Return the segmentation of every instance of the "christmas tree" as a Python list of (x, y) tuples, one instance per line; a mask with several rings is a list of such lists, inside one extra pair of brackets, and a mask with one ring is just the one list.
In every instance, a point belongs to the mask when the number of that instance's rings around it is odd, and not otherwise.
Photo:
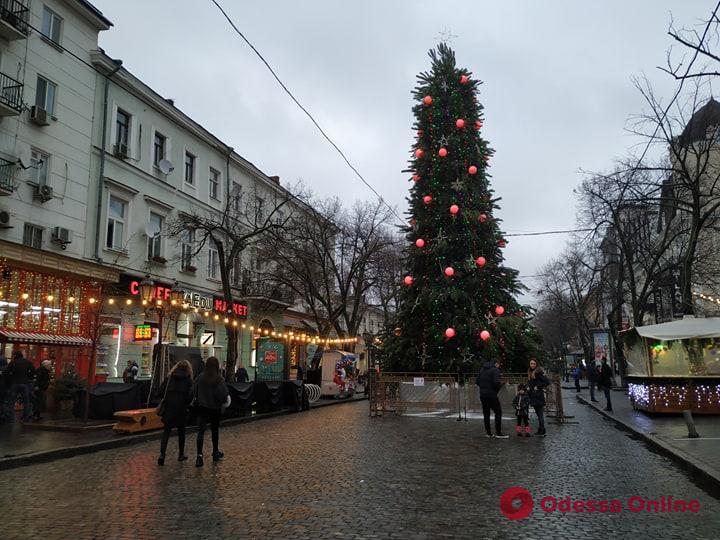
[(490, 187), (489, 161), (493, 152), (481, 135), (483, 123), (482, 107), (477, 98), (479, 83), (468, 70), (457, 68), (454, 52), (444, 43), (429, 52), (432, 63), (431, 72), (418, 74), (418, 84), (413, 93), (416, 103), (413, 109), (417, 134), (408, 172), (412, 174), (409, 201), (409, 224), (405, 229), (408, 246), (406, 254), (406, 273), (395, 327), (385, 336), (383, 349), (384, 369), (396, 371), (453, 371), (475, 369), (481, 358), (502, 360), (504, 340), (498, 318), (523, 315), (514, 297), (520, 288), (516, 271), (503, 267), (503, 249), (506, 244), (494, 214), (499, 207)]

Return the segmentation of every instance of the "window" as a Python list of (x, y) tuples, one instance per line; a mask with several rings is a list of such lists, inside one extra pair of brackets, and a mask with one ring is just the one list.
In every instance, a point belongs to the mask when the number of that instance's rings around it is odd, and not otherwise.
[(220, 172), (210, 167), (209, 174), (209, 197), (215, 200), (220, 200), (219, 194), (220, 176)]
[(161, 160), (165, 159), (166, 153), (166, 137), (159, 132), (155, 132), (154, 141), (153, 164), (158, 167)]
[(218, 279), (219, 268), (219, 258), (218, 251), (212, 248), (210, 248), (208, 252), (208, 278), (213, 279)]
[(116, 115), (116, 128), (115, 141), (116, 145), (123, 145), (128, 146), (131, 115), (119, 108)]
[(110, 194), (108, 206), (106, 245), (107, 249), (123, 250), (125, 236), (125, 227), (127, 215), (128, 202)]
[(241, 213), (242, 190), (242, 186), (238, 182), (232, 181), (232, 192), (231, 194), (233, 198), (232, 202), (232, 206), (233, 210), (237, 213)]
[(185, 156), (185, 172), (184, 179), (187, 184), (194, 185), (195, 161), (196, 159), (194, 155), (186, 151)]
[(181, 266), (183, 270), (194, 270), (193, 261), (193, 253), (195, 237), (195, 233), (194, 230), (186, 230), (181, 237)]
[(57, 85), (41, 76), (37, 75), (36, 98), (35, 105), (47, 111), (51, 116), (54, 115), (55, 96), (56, 96)]
[(43, 228), (25, 222), (23, 236), (23, 244), (35, 248), (41, 248), (42, 244)]
[(151, 211), (149, 222), (149, 229), (152, 231), (157, 231), (155, 235), (148, 237), (148, 261), (156, 257), (162, 257), (162, 238), (161, 233), (164, 222), (164, 217)]
[(62, 18), (49, 8), (44, 6), (41, 32), (45, 37), (58, 44), (60, 43), (60, 39), (62, 22)]
[(43, 185), (47, 184), (48, 177), (49, 163), (50, 156), (38, 150), (32, 149), (31, 152), (31, 164), (30, 166), (33, 170), (33, 181), (39, 185)]
[(261, 198), (256, 196), (256, 209), (257, 221), (260, 221), (259, 222), (264, 220), (264, 199)]

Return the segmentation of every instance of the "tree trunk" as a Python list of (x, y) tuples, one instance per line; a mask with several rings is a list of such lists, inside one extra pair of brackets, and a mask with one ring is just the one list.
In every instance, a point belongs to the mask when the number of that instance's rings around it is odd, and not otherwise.
[(231, 324), (226, 325), (227, 344), (226, 365), (226, 379), (229, 383), (235, 381), (235, 375), (237, 359), (237, 346), (239, 339), (238, 333), (239, 335), (238, 327)]

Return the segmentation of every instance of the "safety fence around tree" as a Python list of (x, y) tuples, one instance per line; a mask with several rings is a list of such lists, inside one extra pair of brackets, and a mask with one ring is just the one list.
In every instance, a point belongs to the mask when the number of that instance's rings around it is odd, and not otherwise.
[[(456, 416), (460, 417), (469, 412), (482, 412), (478, 388), (475, 382), (477, 374), (409, 372), (378, 372), (370, 371), (369, 403), (370, 407), (370, 416), (381, 416), (387, 413), (404, 414), (433, 413), (433, 415), (449, 417)], [(546, 404), (545, 411), (547, 417), (562, 421), (566, 419), (563, 409), (561, 390), (561, 378), (556, 375), (549, 375), (550, 385), (545, 391)], [(528, 378), (526, 373), (502, 374), (502, 381), (508, 388), (504, 392), (512, 391), (508, 396), (514, 395), (517, 385), (527, 383)]]

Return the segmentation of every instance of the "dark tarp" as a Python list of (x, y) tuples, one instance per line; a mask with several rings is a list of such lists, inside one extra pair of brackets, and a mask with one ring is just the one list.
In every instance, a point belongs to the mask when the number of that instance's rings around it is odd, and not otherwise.
[[(118, 411), (144, 408), (143, 398), (147, 396), (149, 385), (148, 381), (141, 381), (136, 383), (97, 383), (90, 389), (89, 410), (89, 419), (114, 419), (114, 413)], [(85, 391), (80, 391), (73, 411), (76, 417), (83, 417), (85, 402)]]

